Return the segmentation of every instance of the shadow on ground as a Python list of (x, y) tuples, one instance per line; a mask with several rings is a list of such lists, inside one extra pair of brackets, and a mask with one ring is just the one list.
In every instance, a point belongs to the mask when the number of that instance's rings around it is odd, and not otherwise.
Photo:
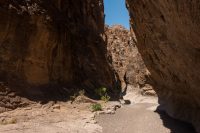
[(162, 121), (163, 121), (163, 125), (167, 128), (171, 130), (171, 133), (196, 133), (194, 128), (191, 124), (175, 119), (169, 116), (166, 112), (158, 110), (154, 111), (159, 114)]

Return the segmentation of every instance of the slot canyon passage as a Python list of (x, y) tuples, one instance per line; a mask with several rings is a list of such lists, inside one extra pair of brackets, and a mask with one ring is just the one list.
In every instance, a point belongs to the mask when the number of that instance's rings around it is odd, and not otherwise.
[(104, 25), (104, 5), (103, 0), (0, 0), (0, 7), (0, 109), (0, 133), (74, 133), (78, 132), (83, 133), (96, 133), (103, 132), (108, 133), (112, 132), (121, 133), (191, 133), (200, 132), (200, 80), (199, 76), (200, 58), (200, 41), (199, 37), (200, 33), (200, 1), (196, 0), (126, 0), (126, 5), (130, 15), (130, 23), (131, 27), (130, 31), (119, 25), (115, 25), (111, 27)]

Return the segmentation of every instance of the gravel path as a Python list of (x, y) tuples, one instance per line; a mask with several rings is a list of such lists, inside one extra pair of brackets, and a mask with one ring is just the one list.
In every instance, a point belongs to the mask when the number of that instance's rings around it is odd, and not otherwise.
[(118, 110), (115, 115), (101, 115), (97, 117), (98, 124), (100, 124), (103, 128), (103, 133), (195, 133), (194, 129), (189, 125), (171, 118), (168, 116), (163, 112), (158, 113), (154, 111), (156, 110), (157, 104), (149, 103), (138, 103), (134, 105), (125, 106)]

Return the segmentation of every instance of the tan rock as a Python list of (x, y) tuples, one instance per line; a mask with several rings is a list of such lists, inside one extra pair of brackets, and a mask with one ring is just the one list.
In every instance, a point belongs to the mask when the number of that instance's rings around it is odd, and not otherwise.
[(0, 2), (0, 20), (0, 81), (8, 82), (8, 86), (12, 91), (16, 91), (24, 96), (34, 100), (48, 98), (55, 99), (68, 93), (65, 89), (59, 89), (64, 87), (73, 92), (75, 86), (87, 90), (92, 94), (94, 93), (94, 89), (101, 87), (106, 87), (114, 95), (118, 94), (119, 90), (116, 83), (117, 79), (114, 74), (106, 59), (106, 47), (104, 31), (104, 23), (103, 0), (86, 0), (83, 2), (80, 0), (76, 1), (64, 0), (55, 1), (51, 0), (18, 0), (14, 1), (8, 0), (4, 0)]
[(199, 39), (200, 31), (200, 7), (199, 9), (200, 2), (197, 0), (150, 0), (127, 0), (127, 6), (129, 10), (131, 19), (131, 25), (136, 35), (138, 42), (138, 48), (150, 73), (155, 83), (154, 89), (155, 88), (159, 98), (159, 102), (164, 105), (166, 110), (171, 116), (194, 124), (199, 133), (200, 131), (200, 70), (199, 71), (200, 65), (200, 37)]
[(144, 88), (145, 84), (148, 84), (148, 80), (149, 73), (139, 52), (136, 46), (137, 41), (135, 37), (134, 33), (132, 33), (127, 29), (120, 25), (115, 25), (111, 27), (106, 26), (105, 28), (105, 32), (107, 36), (107, 48), (109, 56), (108, 57), (109, 61), (118, 75), (121, 83), (122, 91), (126, 90), (128, 84), (133, 85), (136, 87), (140, 88), (141, 90)]

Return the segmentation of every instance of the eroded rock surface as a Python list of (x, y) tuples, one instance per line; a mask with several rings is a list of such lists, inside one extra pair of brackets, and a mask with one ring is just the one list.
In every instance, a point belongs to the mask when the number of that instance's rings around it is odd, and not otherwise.
[(199, 78), (200, 72), (199, 70), (200, 66), (200, 41), (199, 37), (200, 33), (200, 1), (196, 0), (191, 1), (183, 0), (162, 0), (164, 1), (156, 0), (127, 0), (127, 6), (129, 10), (131, 19), (131, 25), (134, 30), (137, 37), (139, 50), (152, 77), (155, 82), (155, 86), (157, 93), (159, 97), (159, 101), (165, 108), (168, 113), (173, 117), (193, 123), (196, 127), (200, 133), (200, 76)]
[(0, 0), (0, 19), (1, 17), (0, 26), (0, 80), (3, 81), (8, 82), (8, 85), (12, 85), (12, 89), (22, 92), (25, 95), (38, 95), (43, 92), (35, 92), (37, 88), (45, 88), (49, 86), (72, 86), (70, 85), (80, 86), (88, 91), (86, 92), (92, 94), (94, 89), (103, 86), (108, 88), (111, 94), (115, 94), (116, 85), (115, 87), (116, 79), (113, 72), (106, 59), (106, 45), (104, 41), (105, 36), (104, 33), (104, 23), (103, 0), (75, 0), (58, 0), (60, 1), (49, 0)]
[(17, 95), (15, 91), (14, 93), (8, 86), (1, 82), (0, 83), (0, 113), (7, 111), (9, 111), (18, 107), (23, 107), (27, 105), (27, 101), (26, 103), (27, 100)]
[(105, 28), (105, 32), (107, 36), (107, 45), (108, 53), (109, 57), (108, 58), (110, 63), (111, 63), (119, 77), (120, 81), (121, 81), (122, 91), (126, 90), (128, 85), (129, 85), (133, 86), (128, 88), (135, 88), (139, 89), (136, 91), (139, 91), (144, 94), (148, 94), (146, 93), (152, 91), (152, 87), (149, 83), (149, 73), (139, 52), (136, 46), (137, 41), (135, 37), (135, 34), (130, 32), (129, 30), (120, 25), (115, 25), (111, 27), (106, 26)]

